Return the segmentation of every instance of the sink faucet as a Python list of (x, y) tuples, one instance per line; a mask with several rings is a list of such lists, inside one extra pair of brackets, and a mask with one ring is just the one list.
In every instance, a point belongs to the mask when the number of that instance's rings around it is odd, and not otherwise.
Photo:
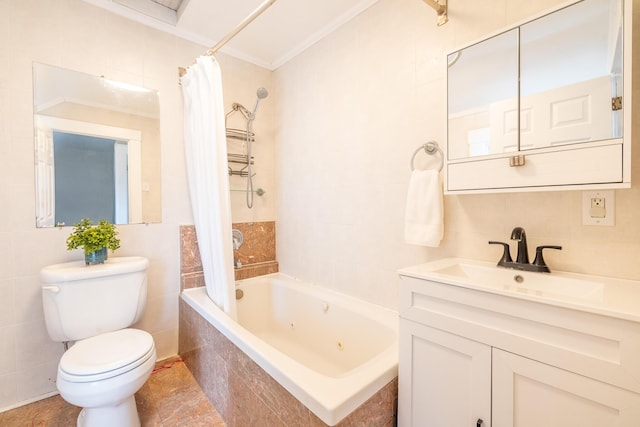
[(528, 250), (527, 245), (526, 234), (525, 230), (521, 227), (515, 227), (512, 231), (510, 239), (518, 242), (517, 251), (516, 263), (521, 264), (529, 264)]
[(502, 267), (520, 270), (538, 272), (551, 272), (545, 262), (542, 254), (544, 249), (552, 249), (561, 250), (562, 246), (548, 245), (538, 246), (536, 249), (536, 255), (533, 263), (529, 263), (528, 249), (525, 230), (521, 227), (515, 227), (512, 231), (510, 239), (518, 242), (518, 249), (515, 263), (511, 257), (509, 244), (497, 241), (489, 241), (488, 244), (499, 244), (503, 246), (503, 254), (497, 265)]

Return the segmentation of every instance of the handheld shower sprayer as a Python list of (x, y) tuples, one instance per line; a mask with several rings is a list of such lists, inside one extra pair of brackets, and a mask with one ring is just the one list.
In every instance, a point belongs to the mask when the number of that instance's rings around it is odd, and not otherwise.
[(262, 87), (258, 88), (256, 93), (257, 97), (252, 113), (254, 116), (258, 108), (260, 101), (268, 96), (268, 92), (266, 88)]
[(253, 187), (253, 178), (252, 163), (253, 165), (252, 143), (254, 139), (253, 125), (260, 102), (260, 101), (268, 96), (267, 88), (261, 87), (256, 90), (257, 98), (252, 112), (241, 104), (237, 103), (232, 103), (232, 111), (226, 114), (225, 119), (225, 127), (226, 125), (226, 119), (235, 111), (239, 111), (246, 121), (246, 129), (244, 132), (246, 136), (245, 141), (245, 148), (247, 163), (246, 168), (242, 170), (242, 176), (247, 176), (246, 200), (248, 208), (252, 208), (254, 192)]

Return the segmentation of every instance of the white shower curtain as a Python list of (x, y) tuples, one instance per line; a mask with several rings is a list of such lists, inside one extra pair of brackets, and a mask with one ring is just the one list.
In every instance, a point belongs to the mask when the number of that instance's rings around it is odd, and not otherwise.
[(232, 230), (223, 99), (220, 68), (215, 58), (202, 55), (181, 79), (184, 102), (184, 128), (186, 163), (192, 208), (207, 292), (211, 299), (233, 319), (237, 319), (236, 308), (232, 240)]

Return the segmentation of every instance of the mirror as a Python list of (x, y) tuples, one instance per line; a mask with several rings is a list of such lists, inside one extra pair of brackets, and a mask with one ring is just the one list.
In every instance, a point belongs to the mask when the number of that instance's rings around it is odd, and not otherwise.
[(83, 218), (104, 219), (116, 224), (161, 222), (161, 188), (159, 99), (156, 91), (74, 71), (38, 63), (33, 63), (34, 97), (36, 202), (36, 227), (69, 226)]
[(450, 160), (621, 138), (623, 125), (621, 108), (623, 56), (622, 35), (623, 9), (622, 0), (584, 0), (534, 20), (512, 30), (448, 55), (448, 156)]
[(497, 153), (517, 149), (517, 125), (512, 123), (511, 136), (512, 142), (506, 147), (500, 146), (491, 135), (491, 113), (493, 106), (500, 105), (512, 111), (517, 111), (518, 83), (518, 35), (516, 30), (511, 30), (452, 54), (448, 58), (448, 106), (449, 112), (448, 159), (457, 159)]

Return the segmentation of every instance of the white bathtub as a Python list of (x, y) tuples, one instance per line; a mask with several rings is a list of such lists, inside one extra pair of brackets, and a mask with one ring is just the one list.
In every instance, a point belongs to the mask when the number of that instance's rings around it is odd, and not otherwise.
[(354, 410), (397, 376), (398, 358), (398, 313), (321, 287), (306, 284), (279, 273), (238, 281), (237, 288), (242, 290), (244, 296), (238, 300), (238, 323), (234, 322), (210, 300), (203, 287), (183, 291), (182, 299), (245, 353), (287, 390), (328, 425), (334, 425)]

